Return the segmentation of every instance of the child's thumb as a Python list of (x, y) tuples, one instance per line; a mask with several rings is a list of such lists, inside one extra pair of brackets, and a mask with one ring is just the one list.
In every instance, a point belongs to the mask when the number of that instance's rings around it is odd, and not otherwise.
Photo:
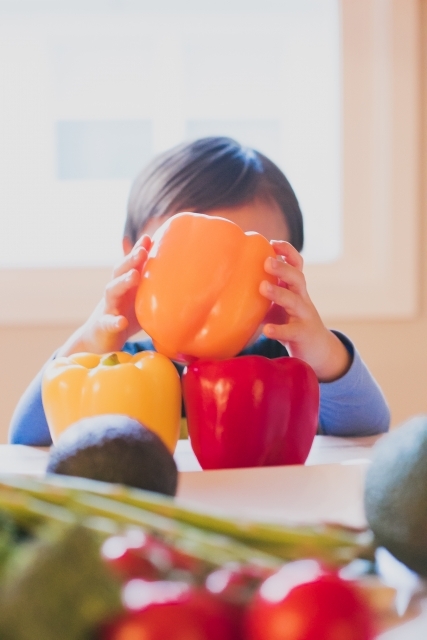
[(124, 331), (128, 325), (128, 321), (125, 316), (120, 315), (118, 316), (110, 314), (106, 314), (101, 317), (100, 323), (100, 329), (108, 333), (118, 333)]

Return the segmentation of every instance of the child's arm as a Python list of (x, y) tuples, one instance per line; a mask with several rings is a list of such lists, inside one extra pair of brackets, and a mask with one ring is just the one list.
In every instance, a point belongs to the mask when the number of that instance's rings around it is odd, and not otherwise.
[(273, 302), (273, 313), (269, 314), (274, 320), (274, 324), (268, 322), (264, 328), (265, 335), (280, 342), (292, 356), (298, 357), (310, 364), (316, 373), (320, 383), (320, 406), (319, 427), (322, 433), (339, 436), (361, 436), (377, 434), (388, 430), (390, 421), (390, 411), (381, 390), (348, 338), (338, 332), (333, 332), (326, 328), (308, 294), (302, 270), (303, 262), (298, 252), (288, 242), (272, 242), (279, 257), (273, 264), (268, 258), (265, 267), (267, 272), (276, 275), (280, 281), (280, 286), (267, 287), (268, 283), (264, 281), (260, 288), (261, 293)]
[[(332, 331), (347, 350), (352, 361), (349, 369), (342, 377), (334, 381), (320, 383), (319, 432), (325, 435), (352, 437), (359, 437), (379, 434), (387, 431), (390, 424), (390, 412), (383, 393), (352, 343), (345, 335), (337, 331)], [(264, 336), (244, 349), (241, 355), (258, 355), (273, 359), (289, 356), (286, 347), (277, 341), (268, 339)]]
[(9, 428), (9, 442), (12, 444), (20, 444), (34, 446), (50, 446), (52, 442), (42, 402), (41, 388), (42, 386), (43, 368), (33, 380), (22, 395), (14, 411)]
[[(151, 241), (148, 236), (142, 236), (132, 250), (114, 270), (112, 279), (106, 287), (102, 300), (85, 324), (76, 331), (56, 353), (55, 356), (66, 356), (85, 351), (96, 353), (104, 353), (122, 349), (127, 339), (140, 330), (134, 311), (136, 291), (139, 283), (141, 270), (146, 260)], [(9, 442), (16, 444), (24, 444), (38, 446), (47, 446), (51, 444), (51, 439), (43, 408), (41, 394), (43, 369), (31, 383), (22, 396), (14, 412), (9, 429)]]
[(66, 342), (57, 352), (56, 356), (66, 356), (79, 352), (105, 353), (121, 350), (126, 340), (141, 329), (135, 314), (135, 297), (140, 278), (141, 270), (147, 258), (147, 253), (151, 244), (150, 238), (144, 234), (137, 242), (130, 253), (124, 257), (114, 270), (112, 279), (107, 285), (102, 299), (90, 317)]
[(352, 356), (352, 363), (349, 370), (340, 378), (332, 382), (320, 383), (320, 400), (319, 429), (320, 433), (327, 435), (360, 437), (374, 435), (386, 432), (389, 428), (390, 422), (390, 411), (382, 391), (355, 348), (347, 337), (339, 332), (334, 332)]
[[(9, 429), (9, 442), (12, 444), (21, 444), (35, 446), (50, 446), (52, 442), (42, 401), (42, 380), (44, 371), (44, 367), (36, 376), (22, 395), (16, 407), (12, 417)], [(133, 355), (142, 351), (150, 350), (154, 349), (151, 340), (145, 340), (137, 342), (129, 342), (123, 346), (123, 350)]]
[(277, 306), (282, 313), (282, 317), (277, 324), (268, 323), (264, 326), (263, 333), (268, 337), (279, 341), (286, 347), (290, 355), (301, 359), (308, 363), (314, 370), (320, 382), (329, 382), (337, 379), (344, 375), (351, 365), (351, 355), (337, 336), (326, 328), (308, 294), (304, 275), (302, 271), (303, 263), (302, 257), (290, 243), (283, 241), (271, 241), (278, 259), (267, 258), (265, 266), (267, 272), (278, 277), (280, 285), (271, 285), (268, 281), (263, 281), (260, 286), (260, 292)]

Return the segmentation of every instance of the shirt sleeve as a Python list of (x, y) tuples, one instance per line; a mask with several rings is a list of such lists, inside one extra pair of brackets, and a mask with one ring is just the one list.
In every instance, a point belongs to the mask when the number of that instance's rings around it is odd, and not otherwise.
[(319, 425), (320, 433), (327, 435), (361, 437), (382, 433), (388, 430), (390, 422), (390, 412), (383, 393), (352, 343), (346, 336), (335, 330), (334, 332), (354, 358), (349, 370), (340, 378), (334, 381), (320, 384), (320, 402)]
[[(12, 417), (9, 429), (9, 442), (12, 444), (20, 444), (34, 446), (50, 446), (52, 442), (42, 402), (42, 396), (41, 391), (44, 366), (27, 388), (18, 403)], [(153, 348), (151, 341), (143, 341), (139, 342), (131, 342), (125, 343), (123, 350), (133, 354), (149, 349)], [(48, 363), (56, 356), (54, 354)]]
[(12, 444), (21, 444), (35, 446), (50, 446), (52, 442), (42, 402), (41, 388), (43, 373), (42, 369), (30, 384), (20, 399), (13, 414), (9, 430), (9, 442)]

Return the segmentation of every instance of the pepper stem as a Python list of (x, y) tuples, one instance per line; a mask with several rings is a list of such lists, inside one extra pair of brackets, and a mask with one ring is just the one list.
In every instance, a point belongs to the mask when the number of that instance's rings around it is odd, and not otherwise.
[(112, 353), (110, 354), (105, 356), (100, 360), (100, 364), (104, 366), (114, 366), (120, 364), (119, 358), (118, 357), (116, 353)]

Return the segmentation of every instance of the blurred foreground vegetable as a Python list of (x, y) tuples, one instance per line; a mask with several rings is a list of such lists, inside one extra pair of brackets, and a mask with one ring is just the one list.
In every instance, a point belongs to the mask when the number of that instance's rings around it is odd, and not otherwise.
[(28, 478), (20, 476), (0, 476), (0, 507), (25, 521), (38, 521), (37, 513), (32, 513), (33, 499), (37, 498), (37, 505), (48, 511), (50, 506), (59, 505), (67, 508), (69, 512), (82, 516), (104, 516), (116, 522), (139, 525), (162, 536), (184, 550), (190, 550), (214, 564), (220, 565), (229, 560), (253, 560), (271, 567), (277, 566), (281, 559), (289, 560), (308, 557), (318, 558), (332, 565), (342, 565), (359, 556), (372, 556), (372, 538), (370, 532), (351, 529), (346, 527), (324, 524), (305, 526), (268, 524), (244, 521), (219, 516), (181, 506), (173, 499), (148, 492), (79, 478), (52, 476), (45, 479)]
[(396, 558), (410, 569), (427, 579), (427, 416), (421, 415), (412, 418), (382, 438), (375, 446), (373, 459), (366, 476), (364, 501), (366, 517), (378, 543), (388, 549)]
[[(369, 535), (340, 527), (321, 526), (315, 527), (282, 526), (236, 521), (185, 508), (166, 497), (99, 482), (59, 476), (37, 479), (20, 476), (0, 476), (0, 513), (10, 534), (5, 539), (8, 550), (0, 583), (0, 639), (5, 640), (58, 640), (162, 640), (168, 638), (203, 640), (309, 640), (312, 636), (285, 635), (299, 615), (302, 622), (302, 600), (294, 597), (288, 578), (293, 566), (316, 566), (316, 574), (298, 573), (315, 612), (330, 595), (328, 590), (332, 584), (333, 602), (339, 602), (352, 617), (360, 636), (342, 635), (339, 640), (372, 640), (362, 623), (366, 614), (369, 618), (377, 616), (378, 606), (371, 610), (363, 604), (363, 591), (369, 600), (377, 601), (378, 588), (362, 590), (341, 577), (342, 571), (351, 572), (351, 565), (373, 565), (367, 561), (349, 562), (353, 557), (370, 554)], [(337, 608), (326, 607), (324, 618), (311, 617), (310, 632), (337, 629), (343, 616)], [(271, 580), (280, 582), (273, 605), (265, 596)], [(312, 558), (285, 565), (283, 558)], [(265, 627), (273, 635), (265, 636), (263, 620), (270, 621)], [(339, 575), (333, 566), (345, 565)], [(277, 620), (282, 620), (279, 635), (273, 633), (278, 629)], [(333, 636), (313, 636), (317, 640)]]
[(249, 607), (247, 618), (247, 640), (373, 640), (376, 634), (373, 621), (373, 613), (363, 593), (354, 583), (341, 579), (338, 574), (325, 570), (315, 560), (300, 560), (283, 566), (278, 572), (265, 580)]
[(76, 526), (67, 529), (51, 539), (25, 544), (0, 587), (0, 639), (5, 640), (79, 640), (88, 637), (88, 632), (102, 622), (106, 617), (120, 610), (120, 584), (115, 581), (101, 561), (98, 541), (95, 535), (83, 527)]
[(205, 590), (179, 581), (168, 581), (148, 582), (136, 579), (129, 582), (123, 590), (124, 613), (100, 629), (99, 640), (160, 640), (243, 640), (243, 636), (240, 632), (240, 620), (234, 616), (230, 607), (215, 598)]

